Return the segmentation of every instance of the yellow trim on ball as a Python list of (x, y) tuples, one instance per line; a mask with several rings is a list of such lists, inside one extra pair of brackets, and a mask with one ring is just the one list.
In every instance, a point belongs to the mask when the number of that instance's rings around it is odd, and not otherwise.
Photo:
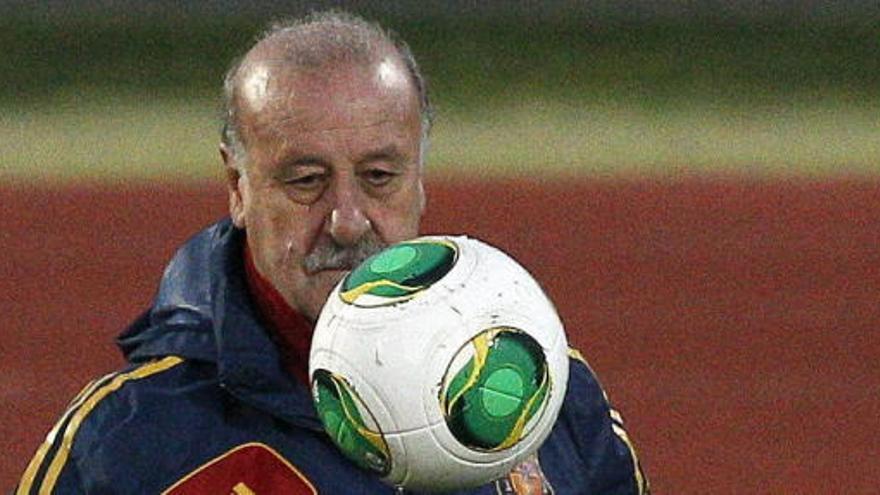
[(423, 288), (422, 286), (413, 287), (400, 284), (387, 279), (381, 279), (364, 283), (347, 291), (340, 292), (340, 298), (345, 302), (349, 304), (354, 304), (359, 297), (378, 287), (391, 287), (410, 292), (411, 293), (406, 295), (409, 296)]
[[(528, 415), (534, 406), (536, 401), (542, 395), (538, 393), (534, 393), (523, 409), (513, 428), (507, 438), (497, 447), (492, 450), (502, 450), (508, 448), (518, 442), (522, 437), (522, 433), (527, 422)], [(539, 393), (546, 386), (549, 388), (549, 373), (545, 367), (540, 387), (537, 389)]]
[[(347, 406), (346, 401), (340, 400), (343, 412), (351, 425), (355, 425), (359, 434), (361, 435), (376, 448), (388, 456), (390, 456), (389, 450), (381, 434), (370, 430), (358, 424), (353, 415)], [(332, 375), (334, 385), (337, 389), (337, 393), (341, 394), (344, 393), (350, 397), (353, 395), (346, 390), (342, 390), (344, 382), (341, 378), (334, 374)], [(358, 401), (359, 399), (352, 397), (352, 400)], [(368, 410), (367, 414), (371, 414)]]
[(478, 380), (486, 363), (488, 357), (490, 342), (499, 331), (495, 331), (487, 332), (478, 335), (472, 341), (474, 348), (474, 365), (466, 381), (457, 394), (450, 399), (448, 403), (444, 405), (444, 409), (447, 415), (452, 411), (456, 403)]

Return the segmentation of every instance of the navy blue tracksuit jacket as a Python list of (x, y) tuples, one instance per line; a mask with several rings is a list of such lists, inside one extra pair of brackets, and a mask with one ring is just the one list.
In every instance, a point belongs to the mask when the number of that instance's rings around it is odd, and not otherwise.
[[(72, 401), (24, 471), (15, 493), (160, 494), (392, 494), (394, 490), (347, 460), (332, 444), (317, 418), (309, 390), (282, 370), (279, 352), (255, 312), (246, 285), (242, 251), (244, 236), (226, 219), (201, 232), (182, 247), (166, 269), (153, 306), (124, 332), (118, 342), (130, 366), (93, 381)], [(571, 359), (568, 391), (555, 428), (537, 454), (500, 480), (464, 493), (488, 495), (557, 494), (646, 494), (648, 486), (618, 414), (611, 408), (592, 371), (575, 353)]]

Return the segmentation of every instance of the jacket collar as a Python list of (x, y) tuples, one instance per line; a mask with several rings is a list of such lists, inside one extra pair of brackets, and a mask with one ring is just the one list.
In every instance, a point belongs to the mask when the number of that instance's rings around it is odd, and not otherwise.
[(321, 429), (308, 388), (290, 376), (284, 369), (279, 351), (258, 317), (247, 288), (243, 258), (244, 232), (234, 227), (228, 218), (202, 232), (183, 246), (166, 269), (152, 308), (119, 337), (119, 345), (128, 359), (133, 362), (171, 354), (190, 359), (215, 362), (220, 386), (240, 400), (279, 418), (301, 426)]

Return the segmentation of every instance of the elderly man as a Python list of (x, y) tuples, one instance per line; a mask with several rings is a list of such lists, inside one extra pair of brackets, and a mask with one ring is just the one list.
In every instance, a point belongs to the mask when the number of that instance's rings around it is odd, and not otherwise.
[[(166, 270), (153, 306), (119, 338), (130, 367), (91, 382), (73, 401), (25, 470), (16, 493), (231, 493), (340, 494), (393, 492), (375, 476), (345, 459), (322, 430), (307, 387), (307, 364), (312, 326), (327, 295), (347, 270), (384, 246), (416, 236), (424, 207), (423, 160), (432, 115), (424, 82), (408, 49), (376, 26), (351, 15), (327, 12), (271, 28), (226, 75), (227, 115), (219, 151), (226, 166), (230, 216), (195, 236), (180, 249)], [(467, 493), (495, 494), (554, 493), (645, 494), (647, 485), (618, 414), (611, 409), (593, 374), (582, 360), (573, 358), (568, 394), (555, 429), (539, 453), (503, 478)]]

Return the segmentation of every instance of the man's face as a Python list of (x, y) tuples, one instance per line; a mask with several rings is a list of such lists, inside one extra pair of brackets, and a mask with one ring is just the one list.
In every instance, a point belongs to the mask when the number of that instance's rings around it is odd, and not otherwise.
[[(248, 161), (243, 174), (229, 170), (230, 208), (235, 225), (245, 230), (257, 270), (272, 283), (294, 309), (314, 321), (333, 286), (357, 263), (383, 246), (416, 236), (424, 204), (421, 165), (419, 161), (421, 129), (418, 99), (402, 65), (393, 56), (368, 66), (354, 65), (297, 73), (258, 60), (245, 67), (240, 84), (240, 128), (247, 146)], [(227, 149), (223, 151), (228, 165), (232, 164)]]

